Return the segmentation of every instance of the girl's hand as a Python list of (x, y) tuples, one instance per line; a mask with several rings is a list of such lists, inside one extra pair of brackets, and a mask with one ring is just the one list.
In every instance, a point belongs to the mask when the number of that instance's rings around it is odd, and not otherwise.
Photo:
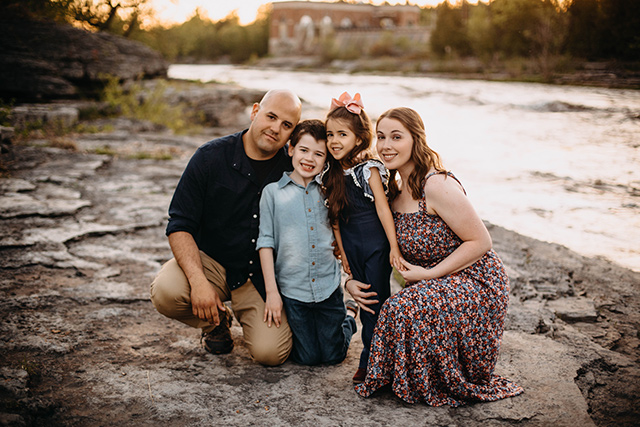
[(421, 280), (427, 280), (432, 278), (429, 274), (429, 270), (423, 267), (411, 264), (405, 260), (401, 258), (401, 263), (405, 269), (401, 270), (398, 270), (399, 272), (407, 283), (408, 284), (412, 284)]
[(347, 258), (342, 253), (341, 258), (342, 266), (344, 271), (347, 275), (351, 275), (351, 272), (349, 264)]
[(406, 269), (405, 268), (401, 261), (405, 261), (404, 260), (400, 251), (398, 248), (394, 248), (396, 249), (391, 249), (390, 254), (390, 263), (392, 267), (397, 268), (395, 269), (399, 271), (403, 271)]
[(380, 302), (376, 299), (368, 299), (370, 298), (377, 297), (377, 292), (365, 292), (364, 290), (368, 289), (372, 286), (369, 284), (365, 284), (359, 281), (349, 277), (345, 283), (345, 287), (349, 293), (354, 299), (361, 309), (375, 315), (375, 312), (367, 306)]
[(267, 296), (265, 306), (264, 317), (263, 321), (267, 323), (270, 328), (272, 321), (275, 323), (276, 327), (279, 327), (281, 323), (282, 304), (282, 300), (279, 293), (268, 293)]

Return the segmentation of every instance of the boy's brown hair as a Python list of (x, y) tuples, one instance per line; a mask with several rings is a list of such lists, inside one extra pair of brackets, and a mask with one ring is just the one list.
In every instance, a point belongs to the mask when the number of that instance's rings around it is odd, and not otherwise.
[(315, 119), (309, 119), (301, 121), (297, 124), (292, 133), (290, 139), (290, 146), (295, 147), (304, 134), (308, 134), (318, 141), (326, 141), (326, 129), (324, 124), (322, 121)]

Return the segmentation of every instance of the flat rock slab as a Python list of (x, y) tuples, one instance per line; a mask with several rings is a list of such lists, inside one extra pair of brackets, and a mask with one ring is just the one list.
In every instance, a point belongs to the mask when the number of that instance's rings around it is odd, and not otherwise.
[(559, 300), (549, 301), (547, 304), (547, 308), (554, 312), (559, 318), (567, 322), (595, 322), (597, 319), (597, 313), (594, 301), (588, 298), (574, 297), (576, 298), (566, 298)]
[[(111, 156), (15, 145), (7, 176), (0, 179), (0, 297), (0, 424), (9, 425), (133, 425), (141, 426), (226, 425), (315, 426), (334, 425), (399, 426), (428, 425), (469, 426), (632, 426), (640, 417), (639, 383), (640, 275), (603, 261), (585, 259), (561, 247), (530, 239), (496, 226), (489, 225), (496, 249), (506, 263), (513, 288), (497, 373), (523, 385), (525, 393), (514, 398), (453, 408), (406, 404), (385, 389), (367, 399), (357, 396), (351, 383), (362, 346), (359, 333), (355, 335), (346, 360), (335, 367), (303, 367), (290, 362), (269, 369), (251, 361), (237, 321), (232, 328), (236, 348), (228, 355), (214, 356), (201, 349), (197, 331), (159, 315), (148, 299), (149, 284), (171, 254), (164, 232), (170, 198), (183, 169), (196, 147), (215, 136), (179, 137), (169, 134), (123, 133), (77, 136), (79, 147), (107, 141), (118, 154)], [(147, 152), (159, 146), (173, 156), (165, 159), (137, 157), (124, 149), (134, 146)]]

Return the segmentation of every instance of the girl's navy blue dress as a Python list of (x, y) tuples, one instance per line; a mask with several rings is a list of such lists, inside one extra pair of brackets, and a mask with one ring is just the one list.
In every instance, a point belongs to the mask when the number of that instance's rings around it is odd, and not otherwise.
[(367, 291), (377, 292), (379, 303), (368, 306), (374, 310), (375, 315), (361, 310), (362, 331), (361, 335), (364, 347), (360, 359), (359, 368), (366, 368), (373, 333), (381, 306), (390, 297), (390, 277), (392, 268), (390, 264), (390, 246), (383, 227), (376, 211), (373, 194), (369, 184), (372, 168), (378, 170), (385, 186), (388, 180), (388, 172), (381, 161), (371, 159), (344, 171), (344, 175), (348, 205), (339, 224), (344, 248), (353, 277), (360, 282), (372, 285)]

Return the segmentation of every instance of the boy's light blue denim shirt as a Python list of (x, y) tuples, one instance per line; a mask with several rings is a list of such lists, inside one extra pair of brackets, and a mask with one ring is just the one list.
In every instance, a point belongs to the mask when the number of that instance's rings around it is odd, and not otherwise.
[(328, 210), (325, 206), (320, 187), (316, 181), (310, 182), (306, 188), (293, 181), (290, 177), (290, 172), (285, 172), (280, 180), (265, 186), (260, 201), (260, 222), (257, 249), (265, 247), (273, 248), (274, 252), (276, 281), (283, 296), (303, 302), (321, 302), (328, 298), (340, 284), (341, 276), (339, 264), (333, 253), (334, 234), (328, 220)]

